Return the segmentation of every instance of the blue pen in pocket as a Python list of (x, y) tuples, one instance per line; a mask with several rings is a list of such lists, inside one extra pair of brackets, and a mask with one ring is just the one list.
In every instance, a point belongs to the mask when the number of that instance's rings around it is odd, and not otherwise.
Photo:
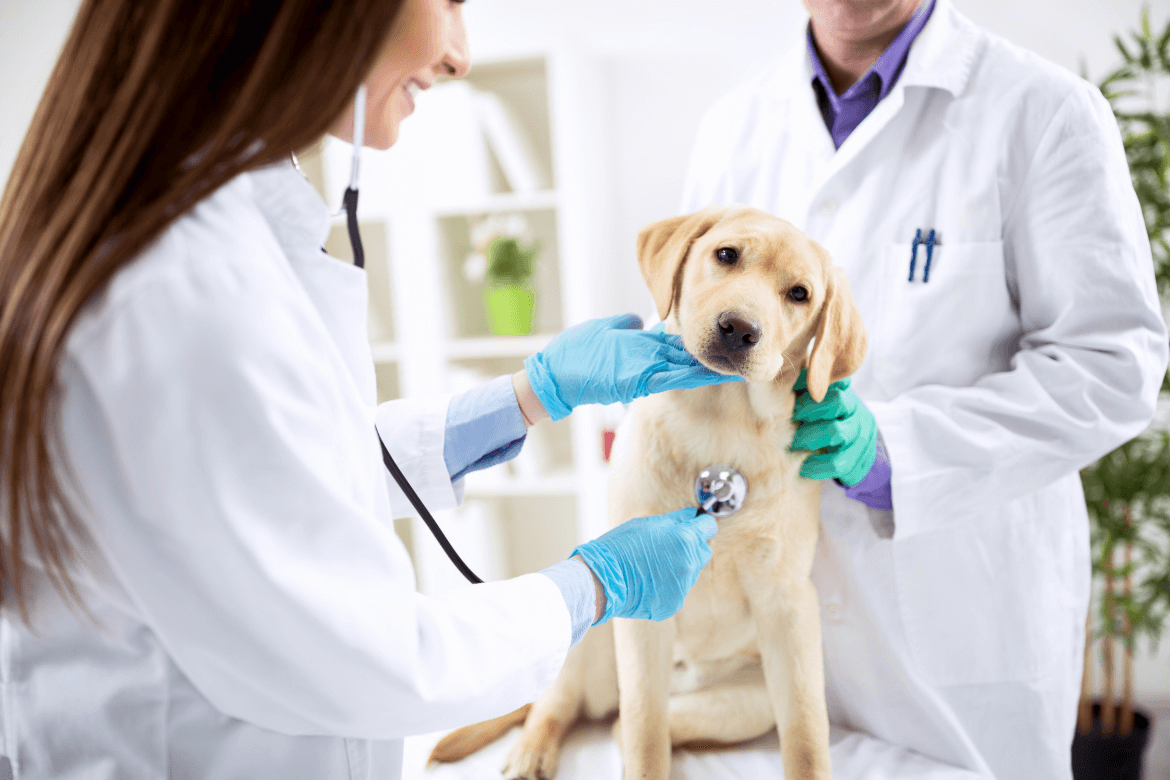
[(925, 283), (929, 282), (929, 277), (933, 253), (936, 243), (936, 231), (931, 229), (925, 242), (926, 250), (926, 261), (924, 266), (923, 281)]
[(913, 282), (916, 263), (917, 248), (922, 241), (921, 234), (921, 229), (918, 229), (912, 242), (911, 247), (911, 256), (909, 268), (909, 274), (908, 281)]
[(926, 255), (922, 279), (923, 283), (928, 283), (934, 250), (939, 243), (935, 229), (930, 229), (926, 239), (922, 239), (922, 229), (917, 229), (911, 244), (911, 254), (908, 281), (913, 282), (916, 265), (918, 246), (925, 245)]

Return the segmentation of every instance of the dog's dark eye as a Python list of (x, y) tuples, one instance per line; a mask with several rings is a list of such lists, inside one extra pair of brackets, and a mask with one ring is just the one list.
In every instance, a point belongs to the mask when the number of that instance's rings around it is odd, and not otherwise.
[(788, 294), (789, 298), (798, 302), (805, 302), (808, 298), (808, 291), (805, 287), (797, 285), (791, 289)]
[(722, 263), (729, 264), (733, 264), (737, 261), (739, 256), (736, 249), (729, 247), (721, 247), (715, 253), (718, 260)]

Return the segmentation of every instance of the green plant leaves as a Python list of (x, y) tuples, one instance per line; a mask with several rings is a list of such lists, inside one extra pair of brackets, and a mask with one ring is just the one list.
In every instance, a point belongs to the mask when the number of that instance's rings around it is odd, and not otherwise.
[[(1132, 651), (1137, 638), (1146, 636), (1156, 643), (1170, 614), (1170, 433), (1147, 431), (1082, 471), (1081, 476), (1091, 520), (1094, 574), (1112, 579), (1115, 592), (1100, 599), (1096, 634), (1121, 638)], [(1170, 21), (1155, 34), (1147, 7), (1142, 13), (1138, 31), (1130, 31), (1128, 41), (1116, 35), (1114, 41), (1123, 63), (1100, 82), (1099, 87), (1112, 106), (1122, 133), (1126, 156), (1150, 241), (1158, 290), (1164, 300), (1170, 296), (1170, 116), (1155, 101), (1154, 84), (1170, 77)], [(1133, 579), (1132, 593), (1123, 593), (1121, 586), (1125, 576)], [(1132, 563), (1124, 565), (1122, 552), (1128, 544), (1132, 551)], [(1163, 377), (1162, 393), (1170, 393), (1170, 373)]]
[(488, 246), (486, 252), (488, 263), (486, 278), (493, 285), (527, 285), (532, 278), (535, 258), (539, 250), (537, 243), (523, 247), (515, 237), (496, 237)]

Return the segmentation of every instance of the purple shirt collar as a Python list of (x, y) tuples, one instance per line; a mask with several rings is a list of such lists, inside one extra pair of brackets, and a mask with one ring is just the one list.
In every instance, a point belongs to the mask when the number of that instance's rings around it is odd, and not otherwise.
[(925, 26), (935, 6), (935, 0), (928, 0), (921, 4), (912, 17), (871, 68), (841, 96), (836, 94), (816, 50), (811, 23), (807, 33), (807, 47), (814, 74), (812, 84), (820, 109), (836, 148), (840, 148), (843, 142), (874, 108), (892, 89), (903, 69), (913, 42)]

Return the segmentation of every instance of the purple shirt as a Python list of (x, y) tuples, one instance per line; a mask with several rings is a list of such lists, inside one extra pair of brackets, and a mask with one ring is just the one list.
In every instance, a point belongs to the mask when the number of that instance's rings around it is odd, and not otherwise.
[(906, 25), (870, 69), (842, 95), (837, 95), (816, 51), (811, 22), (807, 34), (807, 47), (814, 73), (812, 84), (822, 114), (836, 148), (840, 147), (857, 126), (870, 114), (879, 101), (886, 97), (892, 89), (904, 67), (911, 45), (927, 23), (935, 4), (935, 0), (929, 0), (921, 5)]
[(886, 511), (893, 511), (891, 478), (892, 472), (886, 448), (879, 432), (877, 438), (875, 462), (865, 478), (854, 486), (845, 488), (846, 497), (862, 502), (871, 508)]

